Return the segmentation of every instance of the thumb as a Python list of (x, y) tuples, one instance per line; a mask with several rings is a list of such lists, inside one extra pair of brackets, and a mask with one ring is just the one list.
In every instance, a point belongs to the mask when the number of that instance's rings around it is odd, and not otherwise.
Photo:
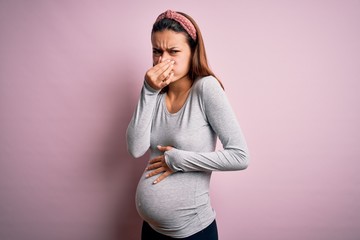
[(158, 145), (157, 148), (161, 151), (163, 152), (171, 150), (173, 148), (170, 146), (164, 146)]

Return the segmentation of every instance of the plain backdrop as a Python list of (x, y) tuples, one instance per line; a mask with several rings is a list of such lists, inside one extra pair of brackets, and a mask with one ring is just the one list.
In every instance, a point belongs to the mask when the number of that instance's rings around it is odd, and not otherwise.
[(137, 182), (149, 156), (138, 159), (131, 158), (126, 150), (125, 132), (138, 99), (145, 71), (152, 65), (150, 35), (151, 26), (158, 15), (169, 8), (191, 14), (202, 30), (211, 67), (224, 83), (226, 92), (240, 123), (250, 149), (251, 159), (249, 168), (244, 171), (214, 173), (211, 183), (212, 205), (216, 209), (220, 240), (306, 239), (347, 240), (360, 239), (360, 146), (360, 106), (360, 0), (249, 1), (207, 1), (203, 0), (165, 1), (122, 1), (0, 0), (0, 240), (134, 240), (140, 238), (141, 220), (135, 209), (134, 196)]

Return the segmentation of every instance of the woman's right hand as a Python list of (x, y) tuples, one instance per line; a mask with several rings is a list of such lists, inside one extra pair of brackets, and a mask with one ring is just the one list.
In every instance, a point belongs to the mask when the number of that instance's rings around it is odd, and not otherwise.
[(166, 60), (162, 60), (160, 56), (158, 63), (147, 71), (145, 75), (145, 79), (150, 86), (154, 89), (159, 90), (170, 84), (173, 80), (174, 72), (172, 71), (175, 61), (173, 60), (168, 59)]

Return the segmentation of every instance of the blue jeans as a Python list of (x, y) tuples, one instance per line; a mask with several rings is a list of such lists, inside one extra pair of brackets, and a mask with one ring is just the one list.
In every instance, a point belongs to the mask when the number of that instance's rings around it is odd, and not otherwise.
[[(190, 236), (185, 238), (181, 238), (181, 239), (186, 240), (218, 240), (218, 235), (216, 221), (214, 220), (209, 226), (202, 230)], [(141, 239), (144, 240), (163, 240), (180, 239), (178, 238), (173, 238), (159, 233), (152, 229), (148, 223), (144, 221), (143, 223), (142, 230)]]

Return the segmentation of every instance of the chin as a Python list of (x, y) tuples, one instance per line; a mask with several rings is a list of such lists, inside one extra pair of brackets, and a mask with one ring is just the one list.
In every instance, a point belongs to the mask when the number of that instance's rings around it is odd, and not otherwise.
[(174, 82), (180, 79), (177, 75), (174, 75), (173, 78), (172, 82)]

